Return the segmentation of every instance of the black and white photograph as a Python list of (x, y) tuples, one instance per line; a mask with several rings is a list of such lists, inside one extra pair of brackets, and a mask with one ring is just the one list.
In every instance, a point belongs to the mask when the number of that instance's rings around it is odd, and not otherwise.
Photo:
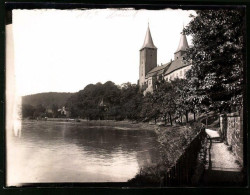
[(14, 8), (6, 11), (5, 37), (6, 45), (6, 114), (5, 130), (6, 140), (6, 187), (41, 186), (76, 184), (86, 186), (151, 187), (155, 188), (180, 187), (242, 187), (246, 186), (246, 128), (245, 96), (246, 84), (244, 73), (246, 66), (246, 14), (244, 6), (230, 7), (186, 7), (185, 9), (169, 7), (158, 9), (136, 8), (132, 7), (125, 7), (50, 9), (43, 8), (35, 9)]

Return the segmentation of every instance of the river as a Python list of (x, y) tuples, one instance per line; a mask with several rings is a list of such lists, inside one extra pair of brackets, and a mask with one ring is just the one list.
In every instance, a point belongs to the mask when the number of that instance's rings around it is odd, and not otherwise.
[(67, 122), (45, 121), (21, 121), (21, 130), (16, 137), (13, 132), (9, 136), (7, 146), (7, 179), (8, 185), (19, 185), (22, 183), (46, 183), (69, 182), (125, 182), (135, 176), (142, 167), (156, 163), (159, 158), (159, 153), (157, 146), (156, 135), (154, 131), (146, 130), (132, 129), (114, 125), (94, 125), (87, 122)]

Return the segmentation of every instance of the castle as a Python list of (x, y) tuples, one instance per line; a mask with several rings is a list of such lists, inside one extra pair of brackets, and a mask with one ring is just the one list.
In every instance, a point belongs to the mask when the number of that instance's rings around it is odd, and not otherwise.
[(143, 46), (140, 50), (140, 58), (139, 75), (139, 79), (138, 83), (140, 87), (143, 91), (144, 95), (148, 92), (153, 92), (156, 87), (156, 81), (164, 79), (166, 81), (170, 81), (176, 78), (185, 78), (185, 74), (191, 67), (191, 63), (184, 63), (185, 56), (187, 48), (189, 48), (186, 36), (184, 33), (182, 33), (178, 47), (174, 55), (174, 59), (167, 63), (157, 67), (157, 47), (154, 45), (149, 26), (148, 26)]

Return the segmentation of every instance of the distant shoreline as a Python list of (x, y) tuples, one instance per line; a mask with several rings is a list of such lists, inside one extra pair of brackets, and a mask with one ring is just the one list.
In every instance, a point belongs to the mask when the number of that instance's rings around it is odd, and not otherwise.
[(151, 124), (148, 122), (136, 122), (128, 120), (117, 121), (113, 120), (92, 120), (82, 119), (64, 118), (48, 118), (46, 119), (38, 119), (40, 120), (32, 119), (23, 119), (23, 121), (39, 121), (62, 122), (73, 122), (79, 124), (83, 123), (86, 124), (90, 125), (107, 126), (114, 126), (119, 128), (117, 129), (126, 130), (136, 130), (134, 129), (143, 130), (151, 130), (153, 131), (160, 127), (156, 124)]

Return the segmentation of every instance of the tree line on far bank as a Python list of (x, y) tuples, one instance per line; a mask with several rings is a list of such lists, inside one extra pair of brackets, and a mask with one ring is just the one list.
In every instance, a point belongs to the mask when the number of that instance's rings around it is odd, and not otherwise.
[[(183, 31), (188, 35), (192, 35), (193, 39), (193, 47), (188, 49), (185, 59), (187, 63), (192, 63), (192, 67), (186, 74), (186, 80), (179, 79), (169, 82), (162, 80), (157, 82), (155, 90), (152, 94), (148, 93), (144, 96), (137, 85), (128, 83), (119, 86), (109, 81), (104, 84), (99, 83), (87, 85), (84, 89), (74, 94), (67, 100), (65, 105), (72, 118), (84, 118), (90, 120), (104, 119), (121, 120), (125, 119), (141, 121), (161, 120), (172, 125), (174, 121), (182, 123), (183, 121), (188, 122), (191, 112), (195, 121), (198, 114), (207, 113), (214, 110), (216, 113), (233, 112), (241, 109), (243, 105), (243, 91), (244, 87), (243, 70), (243, 66), (245, 62), (245, 23), (244, 18), (245, 14), (244, 10), (233, 9), (229, 10), (221, 9), (223, 10), (204, 10), (196, 11), (197, 15), (192, 17), (191, 21)], [(37, 107), (33, 113), (27, 105), (23, 107), (23, 116), (28, 116), (37, 113), (37, 115), (44, 114), (44, 109)]]

